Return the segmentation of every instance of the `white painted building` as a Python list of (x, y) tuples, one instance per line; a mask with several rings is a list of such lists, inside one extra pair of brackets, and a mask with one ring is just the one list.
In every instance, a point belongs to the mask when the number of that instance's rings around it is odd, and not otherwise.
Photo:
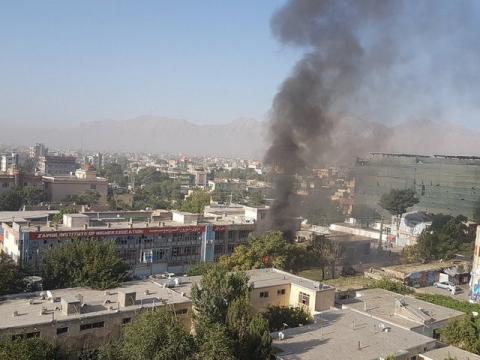
[(401, 217), (400, 221), (400, 225), (398, 227), (398, 217), (394, 216), (392, 217), (391, 232), (395, 239), (396, 245), (400, 246), (404, 246), (415, 245), (419, 236), (423, 231), (431, 226), (432, 222), (432, 216), (424, 212), (418, 211), (408, 213)]

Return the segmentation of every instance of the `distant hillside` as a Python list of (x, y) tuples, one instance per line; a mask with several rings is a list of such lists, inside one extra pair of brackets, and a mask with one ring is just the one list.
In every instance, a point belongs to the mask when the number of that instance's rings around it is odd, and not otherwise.
[[(251, 119), (239, 119), (229, 123), (214, 125), (198, 125), (188, 121), (161, 117), (142, 116), (130, 120), (86, 122), (72, 128), (30, 128), (10, 126), (1, 128), (10, 136), (1, 137), (0, 141), (5, 144), (29, 145), (38, 142), (44, 142), (51, 147), (70, 148), (80, 148), (103, 151), (136, 152), (149, 152), (158, 153), (163, 152), (250, 158), (261, 159), (267, 146), (268, 125)], [(396, 126), (389, 126), (374, 122), (344, 117), (336, 122), (336, 128), (332, 134), (330, 143), (319, 145), (318, 158), (328, 163), (340, 162), (345, 164), (352, 163), (357, 156), (363, 156), (373, 151), (431, 154), (480, 155), (480, 132), (467, 129), (459, 125), (451, 123), (438, 123), (427, 120), (409, 121)]]

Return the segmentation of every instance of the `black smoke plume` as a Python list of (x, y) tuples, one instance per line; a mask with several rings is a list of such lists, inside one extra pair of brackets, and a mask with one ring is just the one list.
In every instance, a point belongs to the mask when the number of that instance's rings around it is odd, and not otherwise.
[(309, 165), (317, 164), (323, 153), (332, 143), (330, 135), (335, 126), (335, 112), (342, 111), (362, 81), (362, 77), (374, 67), (386, 66), (390, 60), (388, 38), (381, 35), (369, 49), (361, 44), (357, 33), (364, 25), (388, 18), (394, 9), (394, 2), (383, 0), (356, 0), (350, 1), (328, 0), (295, 0), (289, 2), (273, 16), (271, 24), (273, 34), (283, 43), (306, 47), (310, 49), (296, 65), (291, 76), (285, 80), (273, 102), (271, 126), (271, 144), (266, 154), (266, 163), (271, 165), (274, 172), (275, 199), (272, 209), (273, 227), (289, 234), (294, 228), (296, 212), (295, 200), (295, 175), (300, 173)]
[[(431, 0), (413, 1), (391, 0), (289, 0), (271, 19), (272, 33), (282, 44), (306, 49), (306, 53), (281, 86), (273, 101), (270, 128), (271, 143), (264, 159), (277, 175), (275, 179), (275, 201), (272, 207), (273, 227), (287, 232), (293, 230), (298, 207), (295, 202), (295, 176), (308, 168), (355, 156), (355, 152), (368, 150), (359, 144), (366, 133), (362, 130), (356, 134), (348, 129), (366, 128), (369, 121), (389, 121), (396, 123), (417, 118), (454, 121), (461, 117), (478, 122), (478, 104), (480, 97), (478, 62), (480, 47), (478, 36), (480, 32), (480, 8), (477, 2), (470, 0)], [(386, 137), (373, 133), (367, 138), (372, 140), (370, 151), (385, 147)], [(351, 118), (364, 120), (352, 127)], [(429, 144), (436, 139), (424, 139)]]

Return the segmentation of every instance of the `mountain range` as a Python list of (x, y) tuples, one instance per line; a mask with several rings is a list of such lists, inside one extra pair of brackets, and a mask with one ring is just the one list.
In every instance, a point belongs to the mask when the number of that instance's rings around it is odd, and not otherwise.
[[(6, 145), (30, 145), (36, 142), (43, 142), (52, 148), (85, 149), (95, 151), (126, 152), (177, 153), (197, 155), (212, 155), (261, 159), (268, 144), (268, 124), (251, 119), (240, 119), (224, 124), (197, 124), (184, 120), (150, 116), (143, 116), (126, 120), (111, 120), (88, 122), (69, 127), (26, 127), (13, 124), (3, 128), (8, 136), (0, 139)], [(350, 163), (358, 156), (364, 156), (369, 152), (393, 152), (400, 153), (466, 155), (480, 155), (480, 131), (465, 128), (460, 124), (422, 120), (414, 120), (395, 125), (391, 125), (351, 118), (342, 118), (337, 120), (328, 144), (319, 156), (328, 163)]]

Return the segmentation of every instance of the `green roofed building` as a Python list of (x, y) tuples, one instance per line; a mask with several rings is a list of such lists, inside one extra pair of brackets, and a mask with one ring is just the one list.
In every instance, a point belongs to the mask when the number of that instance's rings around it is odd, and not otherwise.
[(422, 210), (428, 212), (455, 215), (464, 215), (472, 219), (476, 208), (480, 206), (480, 157), (466, 156), (450, 156), (436, 155), (430, 156), (401, 154), (371, 153), (367, 159), (357, 159), (353, 174), (355, 181), (355, 204), (361, 204), (378, 209), (378, 203), (382, 195), (393, 189), (414, 189), (420, 200), (413, 210)]

